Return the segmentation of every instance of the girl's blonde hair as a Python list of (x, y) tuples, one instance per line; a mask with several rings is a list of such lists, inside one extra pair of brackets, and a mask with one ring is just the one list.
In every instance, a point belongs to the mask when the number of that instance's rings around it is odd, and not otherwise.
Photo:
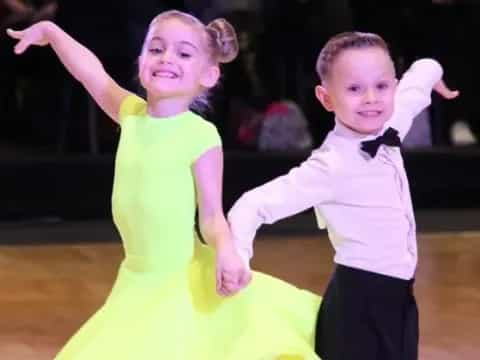
[[(171, 10), (160, 13), (151, 22), (142, 47), (142, 54), (143, 54), (156, 26), (160, 21), (175, 18), (197, 27), (204, 31), (206, 42), (206, 50), (209, 57), (210, 61), (216, 65), (233, 61), (237, 57), (239, 50), (239, 46), (236, 33), (232, 25), (226, 20), (222, 18), (215, 19), (206, 25), (194, 16), (190, 14), (176, 10)], [(195, 98), (191, 105), (192, 110), (203, 111), (209, 107), (210, 90), (206, 90)]]

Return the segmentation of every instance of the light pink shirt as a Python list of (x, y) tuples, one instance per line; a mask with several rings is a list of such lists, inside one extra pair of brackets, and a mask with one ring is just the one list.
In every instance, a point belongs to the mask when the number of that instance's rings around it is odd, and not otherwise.
[[(245, 259), (253, 257), (253, 242), (256, 232), (261, 225), (271, 223), (313, 207), (320, 228), (326, 228), (335, 252), (334, 262), (340, 264), (403, 279), (411, 279), (414, 275), (417, 262), (416, 228), (408, 182), (400, 149), (381, 145), (374, 159), (360, 149), (360, 141), (373, 139), (376, 135), (363, 136), (350, 130), (337, 121), (335, 127), (328, 135), (321, 147), (313, 151), (309, 158), (286, 174), (243, 194), (229, 212), (228, 216), (237, 248)], [(397, 87), (393, 114), (380, 133), (389, 127), (397, 128), (401, 140), (405, 137), (415, 116), (430, 104), (432, 87), (442, 78), (442, 67), (433, 59), (422, 59), (414, 63), (402, 78)]]

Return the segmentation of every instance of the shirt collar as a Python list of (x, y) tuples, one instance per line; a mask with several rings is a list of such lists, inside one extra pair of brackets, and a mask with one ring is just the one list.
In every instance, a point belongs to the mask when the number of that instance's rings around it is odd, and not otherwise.
[(360, 142), (361, 141), (373, 139), (384, 132), (384, 127), (376, 133), (372, 134), (365, 135), (367, 134), (362, 134), (351, 129), (347, 127), (335, 116), (335, 125), (333, 130), (333, 134), (341, 138), (348, 139)]

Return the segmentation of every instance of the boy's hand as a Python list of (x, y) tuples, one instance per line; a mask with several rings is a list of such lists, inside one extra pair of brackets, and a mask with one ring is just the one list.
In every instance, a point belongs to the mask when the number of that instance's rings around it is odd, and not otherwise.
[(216, 256), (216, 286), (218, 294), (222, 296), (230, 296), (236, 293), (246, 286), (247, 286), (251, 279), (251, 272), (248, 266), (241, 258), (233, 246), (225, 246), (217, 249)]
[(48, 40), (46, 36), (46, 30), (48, 26), (48, 22), (39, 22), (25, 29), (20, 31), (16, 31), (11, 29), (7, 29), (7, 34), (11, 37), (20, 41), (15, 45), (14, 52), (17, 54), (22, 54), (28, 47), (32, 45), (43, 46), (48, 45)]
[(453, 90), (449, 89), (443, 80), (439, 80), (436, 84), (435, 83), (434, 90), (444, 98), (449, 100), (452, 99), (456, 98), (461, 93), (457, 90)]

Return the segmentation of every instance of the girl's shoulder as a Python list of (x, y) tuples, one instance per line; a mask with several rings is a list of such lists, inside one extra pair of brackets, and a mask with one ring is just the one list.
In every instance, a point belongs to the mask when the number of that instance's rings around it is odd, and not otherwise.
[(222, 147), (222, 141), (215, 125), (201, 116), (195, 113), (189, 111), (187, 124), (184, 128), (186, 132), (183, 134), (185, 138), (189, 140), (188, 143), (192, 151), (192, 159), (196, 160), (197, 158), (207, 150), (217, 146)]
[(198, 135), (204, 134), (207, 133), (218, 133), (216, 125), (202, 116), (194, 112), (190, 111), (187, 115), (189, 117), (189, 121), (188, 122), (190, 130), (194, 131), (198, 131)]
[(147, 104), (146, 100), (136, 95), (130, 95), (125, 97), (121, 103), (119, 111), (119, 119), (121, 123), (125, 118), (131, 116), (141, 116), (146, 115), (147, 111)]

